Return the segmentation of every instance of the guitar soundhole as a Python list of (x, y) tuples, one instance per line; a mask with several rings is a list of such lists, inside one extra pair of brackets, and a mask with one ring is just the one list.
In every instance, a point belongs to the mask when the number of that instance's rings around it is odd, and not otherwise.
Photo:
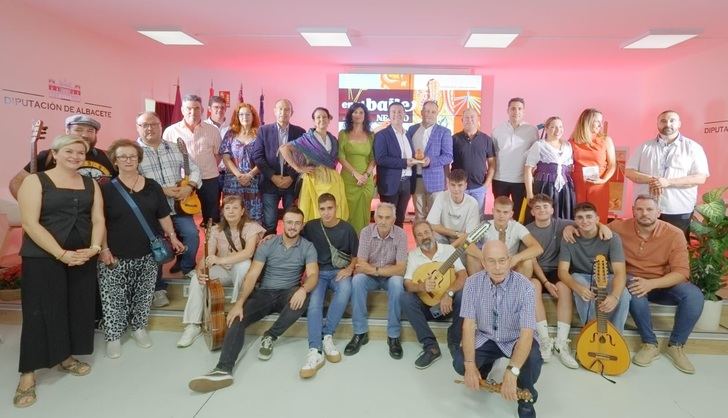
[(606, 337), (605, 339), (604, 335), (600, 335), (599, 338), (599, 343), (602, 344), (606, 343)]

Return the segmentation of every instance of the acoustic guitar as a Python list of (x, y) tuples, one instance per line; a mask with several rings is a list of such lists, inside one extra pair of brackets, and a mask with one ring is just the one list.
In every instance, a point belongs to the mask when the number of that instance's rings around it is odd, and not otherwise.
[(219, 280), (213, 280), (209, 278), (209, 269), (206, 264), (206, 260), (208, 256), (209, 240), (212, 233), (212, 221), (208, 219), (208, 223), (205, 231), (204, 254), (202, 271), (208, 278), (206, 285), (204, 310), (203, 311), (203, 331), (204, 337), (209, 349), (212, 351), (220, 349), (224, 339), (226, 329), (225, 306), (225, 297), (223, 287)]
[(47, 131), (47, 126), (45, 126), (42, 120), (35, 120), (32, 125), (32, 131), (30, 139), (30, 161), (29, 165), (30, 169), (30, 174), (37, 173), (38, 169), (37, 160), (37, 141), (44, 139)]
[[(479, 385), (480, 389), (492, 393), (501, 393), (502, 384), (494, 382), (495, 381), (481, 379)], [(517, 388), (517, 394), (518, 400), (529, 402), (533, 402), (533, 397), (530, 391), (526, 389)], [(458, 384), (465, 384), (464, 380), (455, 380), (454, 382)]]
[(485, 221), (468, 235), (464, 243), (444, 262), (431, 262), (424, 264), (417, 268), (413, 274), (412, 283), (418, 283), (423, 282), (433, 275), (436, 283), (435, 289), (430, 292), (421, 292), (417, 294), (423, 302), (429, 306), (433, 306), (440, 302), (442, 297), (455, 279), (455, 274), (452, 267), (456, 260), (459, 259), (469, 246), (473, 243), (478, 241), (483, 237), (490, 227), (490, 221)]
[(603, 375), (621, 375), (630, 367), (630, 354), (627, 344), (622, 336), (608, 319), (608, 314), (597, 309), (607, 296), (608, 269), (606, 256), (597, 254), (594, 265), (594, 275), (596, 286), (596, 319), (590, 321), (583, 327), (576, 344), (576, 358), (581, 365), (588, 370)]
[[(193, 190), (187, 198), (175, 201), (175, 211), (181, 214), (194, 215), (201, 212), (201, 202), (196, 192), (193, 187)], [(177, 145), (183, 156), (183, 167), (184, 177), (177, 183), (177, 187), (181, 187), (190, 185), (189, 179), (190, 171), (189, 154), (185, 144), (182, 138), (177, 138)]]

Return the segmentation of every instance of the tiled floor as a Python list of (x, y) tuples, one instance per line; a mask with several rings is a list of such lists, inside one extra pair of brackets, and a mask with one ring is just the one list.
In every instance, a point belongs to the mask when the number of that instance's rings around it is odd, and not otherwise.
[[(453, 382), (458, 376), (453, 372), (448, 354), (427, 370), (416, 370), (413, 364), (420, 347), (414, 343), (404, 343), (405, 357), (399, 361), (389, 359), (385, 341), (370, 341), (357, 356), (343, 358), (342, 363), (325, 365), (314, 379), (303, 381), (297, 375), (307, 348), (304, 339), (282, 338), (276, 346), (273, 358), (266, 363), (257, 359), (258, 338), (250, 337), (235, 373), (237, 380), (232, 387), (210, 394), (195, 394), (187, 389), (187, 380), (209, 370), (216, 362), (217, 354), (209, 352), (201, 338), (189, 349), (176, 349), (175, 344), (178, 334), (158, 331), (150, 333), (156, 345), (148, 350), (138, 348), (132, 340), (124, 340), (122, 357), (114, 361), (105, 357), (102, 335), (96, 334), (96, 353), (88, 359), (95, 367), (88, 377), (75, 377), (47, 369), (38, 373), (38, 403), (31, 408), (20, 410), (12, 407), (11, 399), (17, 380), (17, 366), (20, 326), (0, 325), (0, 332), (6, 341), (0, 345), (0, 417), (237, 417), (255, 418), (278, 417), (344, 417), (348, 418), (431, 417), (515, 417), (515, 404), (504, 401), (495, 395), (469, 391)], [(537, 409), (539, 417), (627, 417), (702, 417), (709, 418), (726, 416), (723, 399), (728, 368), (728, 358), (723, 356), (692, 355), (698, 373), (690, 377), (678, 371), (663, 357), (648, 368), (633, 367), (614, 384), (584, 370), (570, 371), (557, 362), (545, 365), (537, 387), (540, 393)], [(346, 341), (338, 340), (339, 347), (342, 351)]]

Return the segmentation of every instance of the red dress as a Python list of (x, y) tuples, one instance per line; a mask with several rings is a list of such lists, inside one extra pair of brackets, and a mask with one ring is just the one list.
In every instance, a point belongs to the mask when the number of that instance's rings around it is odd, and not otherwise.
[(583, 174), (583, 167), (598, 166), (599, 170), (599, 176), (602, 178), (607, 170), (607, 144), (604, 137), (599, 137), (592, 141), (592, 146), (585, 144), (577, 144), (572, 138), (570, 141), (573, 150), (574, 168), (573, 177), (577, 204), (586, 201), (591, 202), (597, 209), (597, 213), (602, 223), (606, 223), (608, 218), (609, 204), (609, 182), (599, 185), (585, 181)]

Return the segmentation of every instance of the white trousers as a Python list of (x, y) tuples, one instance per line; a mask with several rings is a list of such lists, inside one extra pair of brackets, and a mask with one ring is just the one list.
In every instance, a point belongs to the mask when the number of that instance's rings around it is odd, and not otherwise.
[[(200, 324), (202, 321), (202, 316), (204, 307), (205, 287), (198, 282), (196, 270), (189, 273), (191, 277), (189, 287), (187, 303), (183, 315), (183, 324)], [(251, 264), (251, 260), (245, 260), (232, 266), (229, 271), (221, 266), (217, 265), (210, 268), (209, 275), (210, 279), (217, 279), (225, 286), (233, 285), (233, 293), (231, 299), (232, 302), (236, 301), (244, 278)]]

